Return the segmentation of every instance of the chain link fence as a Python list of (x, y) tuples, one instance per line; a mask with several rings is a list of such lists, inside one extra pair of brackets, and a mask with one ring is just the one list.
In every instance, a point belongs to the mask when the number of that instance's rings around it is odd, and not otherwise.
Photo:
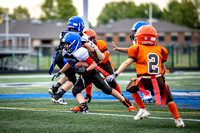
[[(181, 69), (182, 68), (189, 68), (187, 69), (199, 68), (200, 66), (200, 46), (189, 46), (191, 45), (185, 46), (180, 46), (173, 44), (169, 46), (164, 47), (168, 50), (168, 59), (166, 63), (165, 63), (167, 68), (172, 70), (177, 68)], [(34, 47), (35, 52), (38, 55), (32, 58), (31, 59), (31, 64), (34, 65), (37, 70), (47, 70), (50, 68), (52, 61), (52, 56), (53, 52), (55, 49), (56, 48), (51, 45), (44, 45), (46, 46)], [(128, 57), (127, 53), (117, 52), (119, 51), (113, 51), (109, 49), (110, 53), (110, 56), (113, 62), (114, 68), (117, 69), (123, 61), (125, 61)], [(133, 64), (129, 66), (129, 69), (135, 69), (135, 65)]]

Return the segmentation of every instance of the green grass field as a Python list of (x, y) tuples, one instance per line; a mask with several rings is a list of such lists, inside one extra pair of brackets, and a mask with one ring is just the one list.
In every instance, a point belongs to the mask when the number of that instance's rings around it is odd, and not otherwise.
[[(200, 131), (200, 109), (182, 108), (178, 108), (180, 115), (184, 120), (186, 127), (184, 128), (176, 128), (174, 122), (173, 118), (167, 107), (156, 106), (152, 103), (145, 104), (151, 114), (150, 118), (139, 121), (134, 121), (133, 116), (137, 114), (138, 108), (135, 103), (133, 104), (137, 107), (135, 112), (128, 112), (127, 108), (119, 101), (97, 100), (93, 100), (88, 104), (90, 113), (85, 114), (71, 113), (69, 109), (78, 105), (78, 102), (74, 99), (64, 99), (69, 103), (66, 105), (58, 105), (51, 102), (50, 98), (21, 99), (0, 99), (0, 132), (8, 132), (6, 133), (15, 132), (47, 132), (70, 133), (89, 132), (94, 133), (101, 132), (112, 133), (143, 132), (153, 133), (158, 132), (180, 132), (191, 133)], [(24, 86), (9, 87), (4, 87), (0, 86), (0, 94), (46, 93), (51, 86), (51, 77), (46, 74), (24, 74), (12, 75), (0, 75), (0, 85), (4, 84), (15, 83), (47, 83), (47, 85), (42, 86), (22, 87)], [(173, 90), (199, 90), (200, 80), (200, 72), (179, 72), (172, 74), (166, 74), (166, 80), (172, 91)], [(126, 83), (131, 77), (136, 77), (136, 73), (123, 73), (116, 79), (119, 81), (122, 91), (125, 91)], [(94, 86), (93, 91), (99, 91)]]

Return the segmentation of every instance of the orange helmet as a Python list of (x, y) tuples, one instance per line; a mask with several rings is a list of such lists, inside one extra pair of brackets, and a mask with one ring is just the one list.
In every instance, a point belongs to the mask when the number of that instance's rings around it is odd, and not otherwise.
[(157, 34), (158, 36), (157, 32), (153, 26), (149, 25), (145, 25), (143, 26), (142, 26), (137, 30), (136, 35), (136, 42), (139, 44), (154, 45), (155, 45), (155, 43), (157, 39)]
[(90, 38), (95, 38), (93, 39), (97, 40), (97, 35), (94, 30), (90, 29), (88, 29), (83, 32)]

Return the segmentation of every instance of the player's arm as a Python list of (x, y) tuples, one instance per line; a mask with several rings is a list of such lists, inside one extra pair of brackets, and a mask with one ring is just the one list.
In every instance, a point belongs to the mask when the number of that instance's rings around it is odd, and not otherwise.
[(92, 52), (96, 52), (97, 56), (100, 61), (103, 61), (105, 57), (105, 56), (99, 49), (92, 41), (89, 41), (87, 45), (90, 45), (90, 49), (88, 49)]
[(62, 73), (63, 73), (70, 68), (70, 64), (67, 62), (59, 72)]
[(60, 75), (70, 68), (70, 64), (67, 62), (64, 66), (60, 71), (53, 75), (52, 80), (53, 82), (54, 78), (56, 78), (60, 76)]
[(130, 56), (127, 60), (122, 63), (115, 73), (118, 75), (125, 70), (128, 66), (132, 64), (135, 60), (134, 58), (130, 58)]
[(127, 60), (122, 63), (115, 73), (107, 77), (106, 76), (106, 81), (109, 82), (111, 82), (122, 72), (132, 63), (135, 61), (135, 58), (131, 58), (130, 56)]
[(163, 55), (162, 62), (162, 66), (164, 71), (163, 74), (164, 75), (167, 70), (165, 64), (165, 63), (167, 60), (168, 56), (168, 52), (166, 48), (162, 47), (162, 57)]
[(88, 43), (85, 43), (83, 44), (86, 49), (87, 47), (88, 51), (94, 52), (95, 51), (93, 47), (87, 42)]
[(163, 61), (162, 66), (164, 70), (163, 75), (164, 75), (167, 70), (165, 65)]
[(96, 68), (97, 66), (97, 64), (89, 57), (84, 61), (91, 65), (88, 66), (90, 67), (84, 68), (84, 66), (83, 66), (80, 68), (76, 68), (76, 72), (79, 74), (86, 74), (87, 72), (92, 70)]
[(96, 68), (97, 66), (97, 64), (89, 57), (84, 61), (87, 62), (89, 64), (90, 64), (88, 68), (85, 69), (88, 71), (90, 71)]
[(128, 53), (128, 48), (117, 47), (115, 43), (113, 42), (112, 41), (113, 51), (117, 51), (121, 52)]
[(95, 50), (96, 53), (99, 60), (102, 61), (106, 58), (105, 57), (104, 53), (101, 52), (98, 48), (98, 46)]

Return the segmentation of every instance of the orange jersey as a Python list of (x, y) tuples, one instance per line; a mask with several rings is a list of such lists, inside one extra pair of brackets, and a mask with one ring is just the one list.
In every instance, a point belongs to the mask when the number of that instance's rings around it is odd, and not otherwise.
[(103, 61), (101, 62), (99, 62), (99, 60), (96, 54), (97, 53), (92, 52), (94, 53), (90, 53), (91, 58), (93, 58), (97, 64), (98, 63), (104, 64), (110, 59), (109, 56), (109, 52), (107, 48), (106, 42), (102, 40), (97, 40), (96, 45), (101, 52), (104, 53), (105, 57)]
[(159, 45), (145, 45), (138, 44), (131, 46), (128, 50), (128, 56), (136, 59), (135, 63), (137, 74), (138, 75), (152, 75), (163, 74), (164, 72), (164, 68), (162, 67), (162, 63), (166, 61), (168, 56), (168, 51), (163, 47)]

